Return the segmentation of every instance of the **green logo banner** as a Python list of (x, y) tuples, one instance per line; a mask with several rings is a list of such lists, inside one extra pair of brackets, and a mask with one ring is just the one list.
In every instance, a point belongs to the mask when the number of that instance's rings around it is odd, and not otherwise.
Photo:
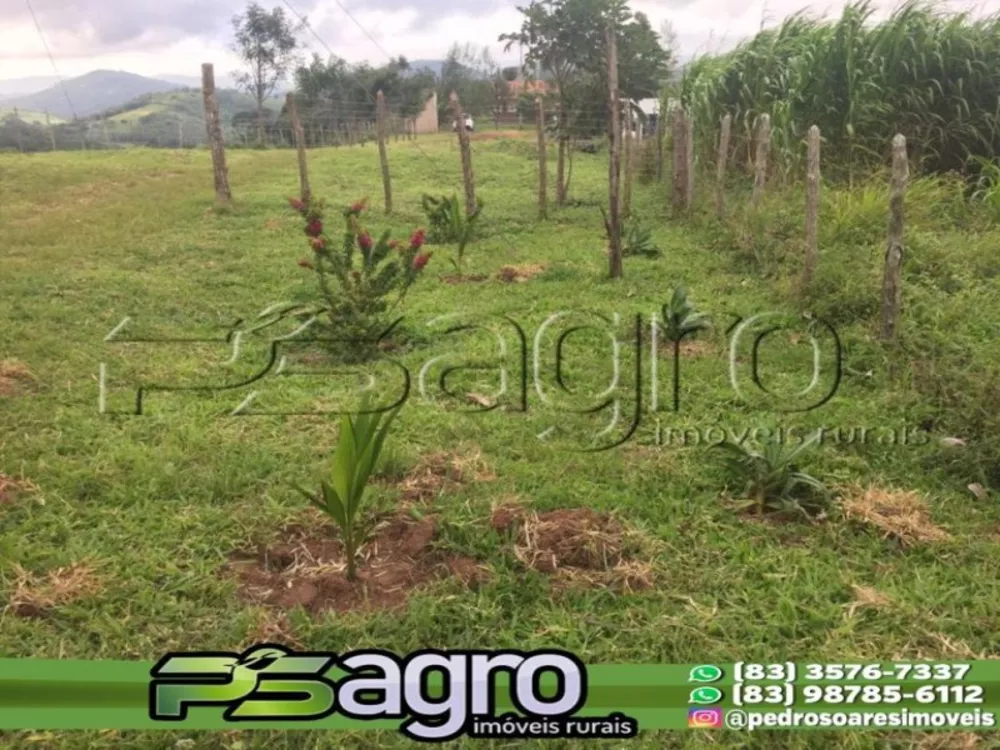
[(0, 729), (392, 729), (418, 740), (436, 742), (460, 737), (535, 737), (628, 738), (643, 730), (676, 729), (836, 728), (841, 727), (986, 730), (994, 727), (1000, 708), (1000, 662), (885, 664), (622, 664), (584, 665), (575, 655), (560, 651), (423, 651), (402, 655), (374, 649), (349, 653), (297, 652), (276, 644), (261, 644), (241, 653), (194, 652), (168, 654), (156, 662), (0, 659)]

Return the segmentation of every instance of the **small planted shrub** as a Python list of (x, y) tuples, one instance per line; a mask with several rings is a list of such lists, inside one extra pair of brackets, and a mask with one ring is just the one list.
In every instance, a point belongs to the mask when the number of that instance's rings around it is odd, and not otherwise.
[(467, 246), (471, 241), (483, 208), (482, 202), (477, 199), (475, 212), (467, 216), (457, 196), (436, 198), (425, 194), (422, 199), (422, 205), (431, 228), (431, 240), (435, 242), (457, 244), (456, 252), (451, 261), (459, 277), (463, 275), (465, 252)]
[(639, 156), (639, 164), (637, 177), (640, 184), (649, 184), (656, 180), (658, 171), (658, 164), (657, 141), (655, 137), (645, 138), (641, 143), (641, 150)]
[(423, 271), (432, 255), (422, 251), (426, 235), (422, 229), (415, 230), (407, 242), (390, 239), (390, 231), (385, 231), (377, 240), (361, 225), (360, 218), (367, 206), (363, 200), (342, 211), (345, 227), (339, 246), (326, 233), (322, 201), (313, 200), (306, 204), (292, 197), (290, 204), (304, 217), (306, 234), (314, 259), (300, 259), (299, 265), (314, 272), (324, 301), (321, 308), (332, 337), (344, 342), (343, 353), (354, 359), (365, 359), (375, 352), (377, 342), (390, 327), (390, 317)]
[[(652, 233), (642, 225), (638, 218), (634, 216), (624, 217), (621, 228), (622, 242), (622, 257), (629, 257), (640, 256), (648, 258), (654, 258), (659, 257), (661, 253), (658, 247), (652, 242)], [(602, 205), (601, 210), (604, 221), (606, 238), (610, 244), (611, 233), (609, 220), (606, 211)]]
[(483, 206), (482, 202), (477, 196), (476, 203), (477, 209), (472, 215), (467, 217), (463, 206), (457, 195), (445, 196), (438, 198), (425, 194), (422, 198), (421, 204), (428, 221), (429, 230), (429, 240), (434, 243), (454, 243), (471, 240), (471, 231), (470, 224), (474, 224), (481, 214)]
[(695, 311), (687, 296), (686, 290), (682, 287), (678, 287), (673, 292), (670, 302), (662, 307), (663, 329), (665, 338), (673, 344), (673, 407), (675, 411), (679, 411), (679, 390), (680, 378), (679, 374), (680, 346), (683, 339), (702, 331), (710, 329), (711, 325), (706, 315)]
[(353, 418), (348, 414), (342, 416), (338, 443), (333, 456), (330, 478), (322, 480), (318, 492), (310, 492), (300, 487), (296, 487), (312, 504), (330, 517), (338, 527), (343, 544), (347, 568), (346, 577), (353, 582), (357, 579), (356, 559), (359, 548), (369, 540), (373, 529), (372, 524), (363, 519), (361, 513), (367, 485), (376, 466), (390, 428), (402, 405), (387, 413), (371, 411), (370, 398), (366, 396), (361, 405), (359, 414)]
[(658, 247), (653, 243), (651, 230), (645, 228), (637, 217), (631, 216), (626, 221), (622, 248), (624, 256), (640, 256), (650, 258), (659, 257), (661, 253)]
[(752, 508), (761, 516), (767, 511), (795, 511), (809, 517), (825, 509), (829, 501), (829, 491), (819, 480), (799, 470), (795, 461), (805, 452), (818, 442), (822, 433), (818, 431), (797, 446), (788, 448), (776, 441), (767, 444), (759, 450), (728, 441), (718, 444), (718, 448), (726, 453), (728, 468), (735, 478), (743, 483), (743, 494), (747, 498), (746, 509)]

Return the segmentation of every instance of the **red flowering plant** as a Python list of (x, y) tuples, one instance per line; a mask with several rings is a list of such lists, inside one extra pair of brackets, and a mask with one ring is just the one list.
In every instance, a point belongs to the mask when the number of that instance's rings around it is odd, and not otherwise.
[(414, 231), (408, 241), (391, 240), (388, 229), (376, 238), (361, 224), (361, 217), (368, 205), (365, 199), (343, 209), (344, 231), (340, 245), (331, 240), (326, 231), (323, 202), (313, 199), (307, 203), (291, 197), (289, 203), (305, 220), (304, 230), (313, 256), (299, 261), (299, 265), (316, 273), (325, 304), (323, 309), (335, 338), (356, 340), (358, 345), (349, 347), (355, 355), (373, 352), (375, 344), (390, 327), (390, 316), (427, 265), (432, 253), (422, 251), (426, 233), (421, 229)]

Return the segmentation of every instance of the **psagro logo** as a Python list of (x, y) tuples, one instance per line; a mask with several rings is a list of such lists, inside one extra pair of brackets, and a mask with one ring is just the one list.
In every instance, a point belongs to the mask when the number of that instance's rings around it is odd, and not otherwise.
[[(360, 721), (402, 719), (401, 731), (410, 738), (425, 741), (446, 741), (462, 736), (546, 737), (635, 736), (637, 722), (625, 716), (574, 718), (573, 714), (585, 704), (587, 693), (586, 667), (574, 655), (560, 651), (419, 651), (402, 658), (382, 650), (359, 651), (341, 655), (321, 652), (295, 653), (279, 645), (263, 644), (241, 653), (177, 653), (165, 655), (150, 672), (149, 716), (158, 721), (184, 721), (191, 707), (207, 706), (226, 707), (222, 717), (227, 721), (315, 721), (337, 713)], [(509, 675), (509, 699), (521, 716), (505, 715), (498, 718), (496, 675), (499, 671)], [(541, 686), (544, 673), (555, 675), (555, 695), (543, 696)], [(430, 675), (440, 674), (442, 684), (437, 696), (431, 694)], [(335, 667), (346, 674), (338, 679), (328, 674)]]
[[(238, 321), (224, 338), (144, 339), (123, 336), (128, 317), (107, 335), (105, 341), (135, 355), (135, 346), (178, 347), (177, 368), (183, 370), (183, 352), (196, 344), (231, 356), (221, 364), (217, 383), (165, 384), (138, 375), (109, 377), (107, 363), (99, 363), (98, 411), (103, 414), (142, 415), (147, 397), (162, 393), (231, 393), (234, 397), (232, 416), (335, 415), (341, 410), (319, 411), (311, 401), (299, 408), (268, 408), (268, 396), (290, 379), (311, 392), (329, 386), (331, 380), (352, 377), (365, 384), (363, 390), (381, 393), (391, 410), (417, 394), (425, 404), (473, 400), (481, 408), (464, 411), (471, 414), (499, 410), (528, 412), (529, 397), (555, 416), (536, 436), (542, 441), (560, 437), (585, 445), (588, 452), (608, 450), (632, 439), (646, 415), (681, 411), (682, 345), (689, 333), (665, 315), (631, 317), (581, 310), (566, 310), (549, 315), (531, 336), (515, 321), (504, 315), (442, 314), (427, 322), (427, 333), (456, 344), (426, 360), (414, 373), (400, 361), (381, 355), (369, 363), (333, 368), (307, 365), (303, 348), (346, 346), (352, 342), (301, 336), (315, 324), (315, 316), (303, 323), (280, 305), (269, 308), (250, 321)], [(735, 322), (724, 329), (728, 344), (727, 378), (735, 399), (755, 409), (789, 414), (813, 411), (832, 400), (839, 388), (842, 374), (842, 346), (834, 328), (818, 318), (767, 311)], [(779, 333), (784, 335), (794, 372), (761, 367), (770, 358)], [(474, 374), (480, 383), (492, 382), (486, 393), (460, 395), (454, 382)], [(573, 361), (590, 376), (585, 389), (573, 384)], [(239, 360), (260, 368), (238, 376), (229, 369)], [(473, 335), (489, 335), (472, 351)], [(133, 362), (152, 361), (149, 356), (128, 358)], [(581, 426), (576, 418), (599, 423)], [(109, 395), (121, 408), (109, 408)]]

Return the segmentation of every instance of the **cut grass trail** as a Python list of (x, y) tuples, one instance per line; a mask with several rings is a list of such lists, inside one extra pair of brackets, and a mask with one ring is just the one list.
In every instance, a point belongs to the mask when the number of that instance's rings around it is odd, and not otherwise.
[[(220, 573), (233, 550), (272, 540), (280, 526), (303, 519), (303, 502), (289, 485), (315, 483), (337, 438), (334, 417), (225, 417), (245, 395), (156, 397), (147, 416), (126, 418), (98, 415), (98, 362), (123, 363), (102, 339), (127, 315), (137, 335), (213, 335), (281, 300), (311, 298), (315, 279), (295, 263), (307, 253), (300, 222), (284, 201), (298, 189), (293, 151), (229, 153), (235, 210), (212, 211), (211, 169), (207, 152), (132, 150), (122, 153), (0, 155), (0, 359), (19, 363), (34, 376), (0, 399), (0, 472), (35, 485), (0, 505), (0, 597), (24, 596), (25, 577), (85, 564), (95, 580), (39, 617), (0, 615), (0, 653), (14, 657), (154, 660), (169, 650), (230, 650), (250, 643), (268, 615), (235, 597), (235, 583)], [(535, 438), (552, 419), (529, 389), (529, 413), (464, 414), (470, 404), (410, 402), (390, 440), (396, 461), (408, 467), (432, 451), (481, 451), (496, 479), (453, 486), (429, 503), (439, 518), (437, 546), (488, 565), (491, 577), (475, 591), (449, 579), (415, 593), (401, 614), (289, 615), (285, 627), (302, 643), (319, 650), (505, 647), (570, 649), (589, 662), (849, 661), (968, 658), (996, 653), (1000, 508), (972, 497), (933, 435), (924, 447), (823, 445), (806, 462), (806, 470), (832, 484), (873, 484), (927, 495), (933, 523), (949, 530), (949, 539), (907, 547), (833, 514), (825, 524), (767, 523), (742, 518), (727, 507), (719, 462), (707, 448), (655, 447), (650, 417), (630, 443), (611, 451), (585, 455)], [(660, 260), (627, 259), (623, 281), (608, 281), (600, 207), (606, 200), (606, 157), (576, 154), (571, 193), (578, 202), (536, 222), (534, 149), (527, 140), (475, 140), (476, 186), (486, 204), (482, 237), (468, 249), (466, 274), (496, 274), (504, 265), (540, 263), (548, 270), (526, 283), (445, 284), (447, 248), (440, 248), (406, 304), (407, 329), (421, 344), (400, 355), (414, 375), (429, 357), (457, 351), (454, 345), (421, 329), (433, 316), (448, 312), (512, 316), (530, 336), (549, 314), (572, 306), (624, 316), (657, 312), (678, 283), (719, 326), (703, 356), (684, 358), (681, 415), (661, 414), (663, 425), (917, 427), (930, 409), (907, 377), (891, 381), (869, 317), (853, 313), (837, 329), (845, 345), (845, 377), (835, 398), (820, 410), (786, 418), (740, 405), (728, 383), (724, 315), (796, 310), (787, 291), (799, 252), (798, 227), (772, 233), (759, 261), (776, 263), (766, 274), (701, 215), (685, 224), (668, 219), (666, 185), (636, 185), (634, 203), (664, 254)], [(546, 575), (522, 568), (507, 541), (489, 527), (490, 508), (513, 498), (536, 511), (581, 507), (613, 512), (656, 544), (654, 588), (631, 596), (589, 587), (555, 591)], [(370, 228), (402, 236), (421, 224), (420, 195), (461, 192), (459, 156), (450, 136), (390, 144), (396, 215), (382, 217), (375, 147), (312, 150), (309, 163), (314, 192), (335, 207), (371, 195)], [(919, 278), (908, 278), (911, 333), (932, 335), (936, 322), (919, 316), (924, 303), (972, 337), (998, 323), (996, 276), (975, 275), (964, 259), (992, 253), (1000, 232), (970, 230), (932, 219), (910, 229), (936, 252), (933, 279), (957, 274), (966, 284), (944, 304)], [(900, 734), (642, 735), (640, 747), (915, 747), (929, 738)], [(289, 748), (385, 747), (405, 744), (395, 734), (185, 733), (198, 747)], [(12, 733), (3, 742), (12, 747), (175, 747), (175, 733)], [(195, 354), (147, 345), (131, 358), (146, 377), (166, 385), (207, 371), (198, 356), (224, 362), (230, 350), (207, 344)], [(852, 258), (877, 276), (884, 211)], [(591, 385), (609, 371), (605, 360), (580, 348), (571, 376)], [(775, 372), (801, 372), (801, 355), (778, 348), (773, 355)], [(247, 341), (239, 367), (252, 369), (266, 359), (264, 343)], [(399, 492), (385, 484), (374, 492), (379, 509), (391, 509)], [(669, 407), (669, 359), (661, 359), (661, 409)], [(497, 387), (481, 375), (455, 386), (457, 392)], [(492, 343), (480, 334), (462, 350), (489, 356)], [(834, 277), (845, 267), (824, 256), (819, 274)], [(831, 191), (826, 205), (836, 212), (850, 196)], [(124, 408), (128, 395), (115, 392), (108, 408)], [(274, 397), (305, 399), (300, 385)]]

